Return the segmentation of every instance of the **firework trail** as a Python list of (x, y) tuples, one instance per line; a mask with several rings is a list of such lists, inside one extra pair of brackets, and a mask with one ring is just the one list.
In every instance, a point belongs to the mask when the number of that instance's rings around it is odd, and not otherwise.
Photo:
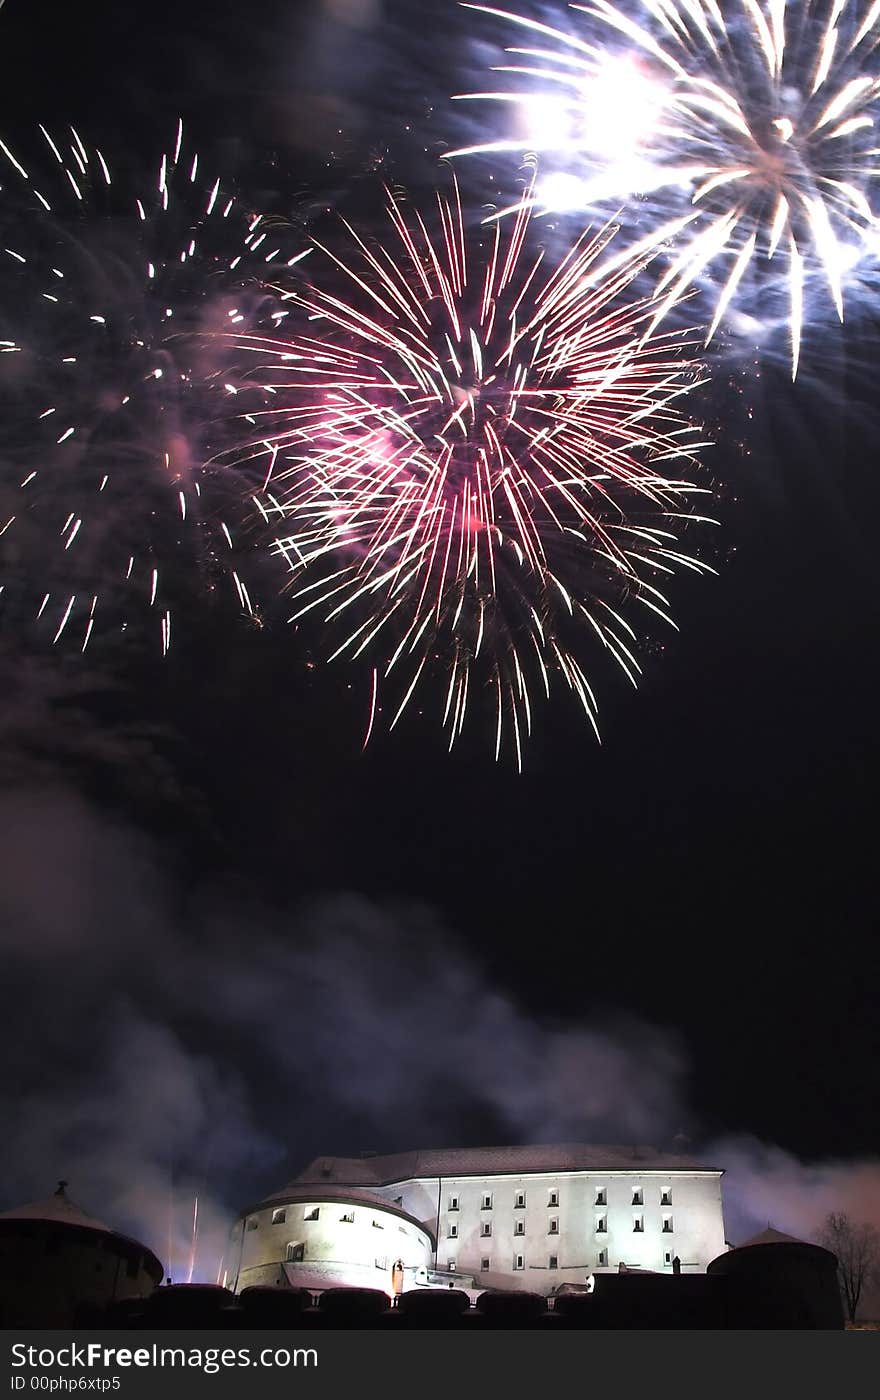
[(630, 6), (598, 1), (569, 7), (580, 13), (575, 33), (486, 5), (467, 5), (517, 27), (525, 45), (507, 50), (520, 60), (500, 69), (516, 76), (516, 90), (463, 95), (514, 104), (524, 126), (520, 138), (466, 148), (454, 154), (522, 148), (523, 142), (566, 161), (537, 192), (545, 207), (593, 207), (603, 201), (646, 196), (639, 210), (655, 219), (645, 242), (672, 243), (661, 312), (676, 303), (683, 290), (713, 273), (718, 287), (707, 343), (734, 302), (750, 285), (758, 318), (765, 314), (770, 260), (785, 291), (793, 377), (797, 373), (809, 277), (817, 273), (842, 321), (844, 275), (876, 242), (877, 222), (867, 191), (880, 170), (874, 122), (880, 110), (880, 5), (874, 0), (736, 0), (637, 0)]
[(676, 476), (699, 446), (678, 402), (698, 378), (675, 333), (644, 335), (657, 307), (654, 299), (626, 300), (643, 262), (601, 266), (612, 229), (581, 238), (557, 264), (535, 240), (529, 185), (512, 220), (468, 233), (457, 188), (424, 214), (388, 190), (386, 239), (368, 240), (343, 219), (337, 243), (316, 243), (322, 275), (283, 293), (296, 332), (279, 338), (239, 336), (239, 348), (253, 353), (277, 398), (258, 422), (261, 441), (252, 450), (274, 482), (259, 504), (291, 571), (294, 617), (318, 619), (331, 657), (364, 658), (372, 673), (367, 739), (381, 713), (393, 729), (422, 681), (440, 676), (440, 704), (450, 746), (461, 732), (471, 700), (487, 693), (494, 711), (495, 753), (509, 743), (518, 763), (537, 699), (562, 680), (596, 728), (597, 703), (581, 658), (592, 642), (616, 660), (634, 684), (639, 668), (633, 647), (638, 635), (623, 611), (668, 618), (667, 602), (657, 585), (679, 566), (701, 570), (676, 541), (695, 488)]
[(228, 426), (251, 403), (263, 405), (263, 389), (242, 379), (229, 356), (229, 327), (259, 323), (267, 302), (260, 281), (276, 261), (296, 261), (285, 246), (290, 233), (240, 205), (216, 180), (204, 179), (179, 123), (173, 149), (162, 156), (152, 184), (135, 193), (128, 178), (116, 180), (102, 151), (88, 147), (73, 127), (63, 136), (41, 127), (40, 157), (34, 162), (0, 140), (0, 401), (4, 423), (0, 469), (0, 581), (4, 611), (38, 619), (55, 642), (66, 634), (85, 649), (96, 627), (119, 632), (136, 620), (169, 650), (173, 600), (230, 578), (241, 609), (254, 612), (233, 539), (242, 493), (240, 481), (211, 467), (213, 453), (228, 446)]

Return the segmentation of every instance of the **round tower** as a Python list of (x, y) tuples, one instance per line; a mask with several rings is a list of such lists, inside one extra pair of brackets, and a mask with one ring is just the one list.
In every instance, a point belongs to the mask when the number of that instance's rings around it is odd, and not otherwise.
[(84, 1304), (102, 1305), (147, 1295), (163, 1280), (163, 1265), (149, 1248), (85, 1214), (66, 1194), (66, 1181), (61, 1181), (52, 1197), (0, 1213), (0, 1327), (62, 1328), (73, 1324), (78, 1309)]
[(835, 1255), (822, 1247), (792, 1237), (769, 1227), (765, 1230), (709, 1263), (706, 1274), (727, 1279), (729, 1325), (740, 1329), (842, 1329), (844, 1325), (843, 1310), (837, 1278), (837, 1261)]
[(236, 1292), (255, 1284), (319, 1290), (342, 1286), (377, 1288), (391, 1295), (425, 1282), (433, 1261), (434, 1237), (425, 1224), (385, 1198), (366, 1189), (293, 1185), (244, 1211), (233, 1230), (230, 1254), (232, 1285)]

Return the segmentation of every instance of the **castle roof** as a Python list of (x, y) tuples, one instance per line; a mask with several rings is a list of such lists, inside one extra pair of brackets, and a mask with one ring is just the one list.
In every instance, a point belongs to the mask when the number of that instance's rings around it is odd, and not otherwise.
[(720, 1169), (710, 1167), (688, 1156), (663, 1152), (647, 1146), (605, 1146), (581, 1144), (544, 1145), (422, 1150), (357, 1158), (339, 1157), (317, 1157), (303, 1170), (291, 1185), (299, 1187), (308, 1182), (328, 1184), (333, 1182), (367, 1186), (383, 1186), (414, 1178), (536, 1174), (566, 1171), (590, 1171), (644, 1173), (700, 1172), (721, 1175)]
[(46, 1199), (25, 1204), (0, 1213), (0, 1220), (24, 1219), (59, 1223), (109, 1233), (115, 1233), (108, 1225), (88, 1215), (75, 1203), (67, 1197), (64, 1187), (67, 1183), (60, 1183), (57, 1191)]
[(763, 1244), (803, 1244), (807, 1242), (777, 1230), (769, 1226), (765, 1229), (741, 1244), (737, 1248), (746, 1248)]

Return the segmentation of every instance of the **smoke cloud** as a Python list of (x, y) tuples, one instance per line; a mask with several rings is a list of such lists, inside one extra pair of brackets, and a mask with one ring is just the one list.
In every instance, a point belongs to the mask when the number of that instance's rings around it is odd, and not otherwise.
[(856, 1220), (880, 1218), (880, 1169), (876, 1163), (801, 1163), (780, 1149), (745, 1137), (702, 1144), (688, 1104), (689, 1055), (673, 1031), (620, 1016), (588, 1026), (537, 1019), (495, 980), (429, 907), (376, 904), (356, 894), (333, 894), (283, 915), (260, 904), (192, 888), (146, 838), (107, 819), (67, 789), (28, 787), (0, 799), (6, 859), (0, 894), (0, 922), (9, 996), (7, 1073), (0, 1098), (8, 1138), (0, 1186), (6, 1206), (48, 1195), (62, 1176), (83, 1208), (151, 1245), (174, 1277), (216, 1278), (228, 1228), (238, 1209), (281, 1185), (315, 1154), (478, 1143), (578, 1140), (640, 1142), (670, 1149), (674, 1133), (688, 1131), (693, 1152), (726, 1169), (727, 1236), (736, 1243), (766, 1225), (814, 1238), (829, 1210), (847, 1210)]

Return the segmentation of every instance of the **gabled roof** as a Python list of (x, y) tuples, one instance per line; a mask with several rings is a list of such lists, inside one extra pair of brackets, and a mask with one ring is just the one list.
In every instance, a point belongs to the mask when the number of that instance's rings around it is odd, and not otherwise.
[(647, 1146), (606, 1146), (582, 1144), (551, 1144), (547, 1145), (422, 1150), (362, 1158), (320, 1157), (313, 1160), (292, 1183), (298, 1186), (308, 1182), (379, 1186), (421, 1177), (450, 1177), (533, 1174), (564, 1171), (697, 1172), (721, 1174), (720, 1169), (710, 1167), (690, 1157), (662, 1152)]

